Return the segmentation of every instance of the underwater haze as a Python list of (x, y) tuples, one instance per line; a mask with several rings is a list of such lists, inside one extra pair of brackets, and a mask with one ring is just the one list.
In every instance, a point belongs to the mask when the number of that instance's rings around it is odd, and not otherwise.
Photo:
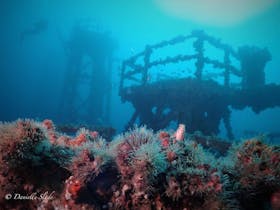
[(0, 0), (0, 210), (21, 209), (64, 210), (93, 209), (116, 210), (150, 210), (154, 209), (173, 210), (280, 210), (280, 68), (280, 0), (74, 0)]
[[(240, 46), (255, 46), (261, 49), (267, 49), (272, 58), (264, 66), (265, 78), (265, 84), (271, 84), (280, 85), (280, 2), (276, 0), (260, 1), (224, 0), (206, 1), (184, 0), (117, 0), (105, 0), (101, 1), (93, 0), (76, 1), (72, 0), (1, 0), (0, 5), (0, 22), (1, 26), (0, 45), (0, 121), (12, 121), (20, 118), (51, 119), (57, 124), (88, 124), (102, 126), (111, 126), (119, 132), (124, 130), (134, 112), (135, 108), (129, 100), (122, 102), (119, 92), (121, 77), (121, 68), (123, 61), (143, 51), (147, 45), (153, 45), (165, 40), (169, 40), (180, 35), (189, 35), (196, 30), (202, 30), (207, 34), (230, 46), (237, 52)], [(254, 112), (249, 104), (240, 110), (230, 106), (231, 114), (230, 121), (235, 138), (241, 138), (247, 135), (274, 134), (276, 139), (280, 139), (280, 113), (279, 100), (258, 112)], [(82, 80), (74, 79), (82, 75), (69, 74), (76, 68), (83, 68), (78, 65), (86, 64), (99, 66), (101, 70), (91, 72), (87, 66), (83, 73), (84, 77), (99, 78), (88, 90), (86, 79)], [(192, 70), (192, 66), (185, 66), (179, 63), (167, 70), (167, 76), (174, 79), (179, 78), (177, 69), (183, 68)], [(79, 117), (74, 115), (70, 117), (68, 113), (61, 114), (67, 108), (61, 108), (62, 104), (66, 107), (72, 106), (78, 109)], [(163, 52), (159, 52), (154, 57), (166, 57), (176, 55), (177, 50), (167, 49)], [(218, 52), (209, 48), (204, 51), (209, 56), (224, 59)], [(221, 120), (218, 135), (226, 137), (225, 126)], [(79, 103), (79, 97), (86, 99), (88, 92), (90, 96), (89, 104)], [(96, 60), (90, 61), (90, 56), (79, 57), (82, 50), (93, 56)], [(96, 34), (96, 44), (90, 45), (92, 39), (91, 34)], [(106, 74), (101, 72), (102, 68), (106, 71), (111, 64), (110, 72)], [(105, 105), (109, 106), (107, 113), (103, 112)], [(158, 76), (150, 73), (148, 79)], [(81, 96), (77, 96), (77, 90), (82, 91)], [(175, 126), (170, 125), (174, 130), (179, 122), (175, 122)], [(93, 110), (92, 116), (88, 116), (89, 110)], [(102, 93), (104, 85), (106, 90)], [(187, 128), (192, 125), (185, 124)], [(95, 30), (99, 33), (91, 33)], [(82, 62), (77, 64), (81, 58)]]

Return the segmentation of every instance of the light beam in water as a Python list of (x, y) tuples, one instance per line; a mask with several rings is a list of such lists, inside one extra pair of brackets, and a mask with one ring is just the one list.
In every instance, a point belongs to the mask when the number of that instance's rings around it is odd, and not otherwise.
[(229, 26), (237, 24), (263, 12), (267, 10), (276, 4), (280, 2), (279, 0), (154, 0), (160, 7), (170, 15), (181, 18), (204, 24), (218, 26)]

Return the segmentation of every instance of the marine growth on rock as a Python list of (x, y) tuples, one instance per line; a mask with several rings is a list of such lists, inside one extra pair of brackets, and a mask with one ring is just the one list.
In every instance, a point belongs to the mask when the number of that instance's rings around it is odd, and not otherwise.
[(41, 122), (26, 119), (13, 122), (0, 124), (0, 209), (104, 209), (147, 210), (151, 209), (166, 210), (231, 209), (279, 209), (280, 203), (280, 155), (279, 146), (270, 145), (261, 139), (257, 138), (247, 140), (237, 145), (232, 145), (225, 157), (212, 153), (197, 142), (193, 135), (185, 133), (185, 125), (179, 125), (176, 132), (162, 131), (155, 132), (145, 127), (136, 127), (112, 139), (105, 140), (98, 132), (81, 128), (74, 137), (57, 132), (52, 120), (45, 120)]

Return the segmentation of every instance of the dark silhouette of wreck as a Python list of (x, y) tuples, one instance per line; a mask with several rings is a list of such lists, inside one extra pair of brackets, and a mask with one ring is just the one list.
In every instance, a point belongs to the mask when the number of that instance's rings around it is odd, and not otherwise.
[(101, 29), (101, 27), (90, 20), (81, 20), (73, 27), (69, 41), (64, 43), (65, 52), (67, 57), (65, 81), (60, 109), (60, 116), (66, 122), (70, 122), (74, 124), (79, 124), (96, 125), (100, 126), (109, 124), (110, 119), (111, 89), (111, 77), (113, 61), (113, 54), (117, 44), (108, 31)]
[(45, 19), (41, 19), (35, 22), (30, 26), (24, 30), (20, 33), (20, 44), (23, 45), (21, 44), (25, 41), (26, 37), (33, 36), (33, 35), (37, 35), (47, 30), (48, 26), (48, 21)]
[[(265, 65), (272, 58), (267, 49), (262, 49), (252, 46), (247, 46), (239, 47), (237, 51), (230, 46), (221, 42), (221, 41), (208, 35), (202, 31), (193, 31), (189, 36), (179, 36), (171, 40), (162, 42), (152, 45), (147, 45), (143, 51), (131, 57), (123, 62), (121, 68), (121, 76), (119, 93), (121, 97), (122, 101), (128, 101), (133, 104), (135, 111), (127, 125), (128, 128), (138, 121), (140, 124), (144, 124), (156, 130), (164, 128), (168, 126), (170, 122), (183, 123), (187, 125), (187, 132), (193, 132), (198, 130), (207, 135), (218, 134), (220, 121), (223, 120), (229, 139), (234, 138), (231, 126), (230, 119), (231, 113), (230, 106), (235, 109), (243, 109), (248, 106), (256, 113), (268, 108), (280, 105), (280, 86), (273, 84), (266, 84), (265, 79)], [(181, 62), (186, 63), (186, 70), (190, 62), (194, 62), (194, 70), (191, 76), (186, 73), (183, 77), (177, 78), (159, 77), (151, 80), (150, 76), (162, 66), (169, 64), (175, 64)], [(191, 42), (193, 47), (194, 53), (190, 54), (180, 54), (173, 57), (168, 57), (152, 59), (154, 52), (175, 45), (187, 42)], [(210, 46), (219, 50), (223, 55), (222, 59), (215, 59), (206, 56), (205, 51), (206, 46)], [(206, 74), (205, 70), (210, 67), (211, 72), (218, 69), (222, 71), (222, 84), (210, 77), (205, 79)]]

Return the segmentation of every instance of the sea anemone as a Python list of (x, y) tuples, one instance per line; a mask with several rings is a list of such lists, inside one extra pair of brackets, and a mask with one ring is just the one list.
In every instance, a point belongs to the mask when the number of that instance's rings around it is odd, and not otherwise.
[(279, 160), (280, 156), (279, 148), (275, 146), (271, 146), (267, 144), (260, 138), (253, 138), (240, 143), (240, 144), (231, 149), (230, 156), (236, 156), (232, 160), (233, 164), (223, 164), (228, 166), (222, 168), (224, 174), (227, 174), (227, 189), (224, 194), (234, 194), (233, 199), (238, 200), (241, 206), (247, 209), (254, 209), (260, 206), (264, 206), (267, 203), (274, 193), (280, 190), (280, 177), (279, 179), (280, 164)]
[(175, 177), (169, 177), (167, 183), (168, 183), (168, 187), (167, 185), (165, 193), (167, 196), (168, 197), (172, 198), (173, 201), (177, 201), (178, 200), (182, 197), (182, 193), (180, 185), (176, 179)]

